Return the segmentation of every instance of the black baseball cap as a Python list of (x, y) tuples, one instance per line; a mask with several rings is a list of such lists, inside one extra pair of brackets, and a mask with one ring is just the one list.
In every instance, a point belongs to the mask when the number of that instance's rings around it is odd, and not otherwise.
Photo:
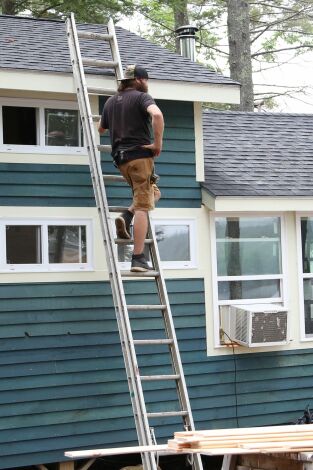
[(124, 77), (121, 81), (125, 80), (129, 80), (137, 78), (140, 79), (149, 79), (148, 73), (146, 69), (140, 66), (136, 65), (128, 65), (125, 70), (124, 73)]

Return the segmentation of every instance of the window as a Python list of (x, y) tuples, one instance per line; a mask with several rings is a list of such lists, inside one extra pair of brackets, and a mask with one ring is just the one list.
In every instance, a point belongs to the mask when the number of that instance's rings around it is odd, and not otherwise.
[(48, 102), (20, 100), (12, 99), (2, 99), (0, 109), (0, 146), (5, 151), (29, 152), (34, 153), (44, 152), (55, 153), (86, 153), (83, 147), (82, 128), (78, 110), (76, 108), (76, 104), (71, 102), (60, 102), (54, 101)]
[(307, 338), (312, 340), (313, 334), (313, 216), (308, 216), (304, 217), (300, 217), (301, 247), (301, 274), (300, 276), (302, 285), (300, 291), (303, 295), (303, 301), (302, 308), (303, 312), (302, 333), (302, 337), (303, 339)]
[(91, 269), (92, 265), (91, 234), (91, 221), (85, 221), (58, 222), (44, 221), (33, 223), (27, 221), (12, 221), (0, 221), (0, 239), (5, 247), (2, 257), (0, 255), (0, 271), (19, 271), (82, 270)]
[(37, 119), (36, 114), (36, 108), (26, 107), (2, 106), (3, 126), (3, 144), (30, 145), (37, 145), (37, 128), (36, 123)]
[(45, 146), (65, 146), (76, 147), (81, 146), (81, 138), (80, 123), (78, 111), (74, 110), (45, 109)]
[[(225, 311), (225, 306), (236, 304), (259, 303), (283, 303), (283, 273), (281, 229), (281, 218), (270, 216), (257, 217), (253, 216), (238, 216), (224, 217), (216, 216), (214, 223), (216, 259), (215, 285), (217, 309), (219, 314)], [(220, 324), (220, 317), (217, 323)]]
[[(178, 219), (176, 220), (153, 220), (152, 222), (157, 242), (163, 269), (187, 269), (196, 267), (195, 234), (195, 219)], [(122, 264), (122, 269), (129, 269), (131, 257), (133, 250), (133, 245), (118, 245), (118, 259)], [(149, 259), (149, 249), (147, 244), (145, 250), (145, 254)]]
[(41, 247), (41, 227), (34, 225), (35, 226), (6, 225), (6, 264), (39, 264), (42, 262)]
[(87, 263), (86, 240), (86, 226), (52, 226), (48, 225), (48, 239), (49, 263)]

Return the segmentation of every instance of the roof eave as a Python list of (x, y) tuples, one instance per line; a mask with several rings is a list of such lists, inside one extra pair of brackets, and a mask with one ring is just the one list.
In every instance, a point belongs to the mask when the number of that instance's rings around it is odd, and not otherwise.
[(256, 196), (230, 195), (224, 196), (214, 194), (204, 187), (202, 189), (202, 202), (210, 211), (221, 212), (248, 212), (252, 213), (259, 212), (283, 212), (288, 211), (305, 212), (312, 211), (313, 195), (311, 196), (294, 195), (290, 196), (276, 195), (271, 194), (264, 196)]
[[(204, 102), (229, 103), (238, 103), (240, 93), (240, 89), (238, 85), (229, 83), (202, 83), (181, 81), (161, 80), (150, 79), (149, 84), (149, 92), (157, 99), (165, 99), (179, 101)], [(61, 88), (63, 93), (75, 93), (72, 74), (67, 72), (47, 71), (24, 69), (14, 69), (0, 68), (1, 78), (1, 88), (5, 89), (31, 91), (37, 91), (51, 93), (55, 92), (59, 93)], [(113, 76), (86, 74), (87, 86), (94, 87), (110, 88), (115, 89), (115, 80)], [(44, 73), (46, 80), (41, 80)]]

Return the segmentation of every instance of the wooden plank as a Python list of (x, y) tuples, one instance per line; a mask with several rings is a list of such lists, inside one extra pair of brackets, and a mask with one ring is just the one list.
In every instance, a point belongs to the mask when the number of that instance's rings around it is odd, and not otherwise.
[(252, 449), (252, 448), (265, 449), (277, 448), (286, 447), (287, 449), (300, 448), (306, 448), (308, 449), (313, 448), (313, 440), (311, 439), (312, 440), (300, 441), (292, 441), (270, 442), (248, 443), (239, 443), (238, 445), (243, 448)]
[[(181, 438), (186, 437), (195, 437), (200, 436), (202, 437), (219, 436), (223, 437), (223, 439), (227, 436), (254, 435), (274, 434), (289, 433), (290, 431), (295, 432), (300, 432), (304, 431), (304, 425), (288, 425), (284, 426), (278, 426), (256, 427), (245, 428), (223, 429), (210, 430), (200, 431), (194, 431), (174, 432), (175, 439), (177, 437)], [(305, 425), (305, 432), (313, 432), (313, 424)]]
[(69, 451), (65, 452), (64, 456), (71, 458), (97, 458), (103, 456), (119, 455), (128, 454), (144, 453), (149, 452), (156, 452), (177, 453), (174, 451), (170, 452), (167, 445), (153, 445), (151, 446), (140, 446), (126, 447), (106, 449), (83, 450), (81, 451)]

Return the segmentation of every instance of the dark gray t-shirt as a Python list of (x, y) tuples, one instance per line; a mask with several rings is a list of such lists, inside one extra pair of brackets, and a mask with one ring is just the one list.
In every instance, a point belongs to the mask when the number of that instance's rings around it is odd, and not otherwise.
[(112, 146), (112, 155), (119, 150), (134, 150), (140, 148), (142, 145), (151, 144), (151, 138), (149, 126), (150, 120), (150, 116), (147, 110), (148, 106), (155, 103), (154, 99), (148, 94), (133, 89), (129, 89), (118, 93), (107, 100), (104, 106), (100, 125), (102, 128), (110, 130), (110, 134)]

